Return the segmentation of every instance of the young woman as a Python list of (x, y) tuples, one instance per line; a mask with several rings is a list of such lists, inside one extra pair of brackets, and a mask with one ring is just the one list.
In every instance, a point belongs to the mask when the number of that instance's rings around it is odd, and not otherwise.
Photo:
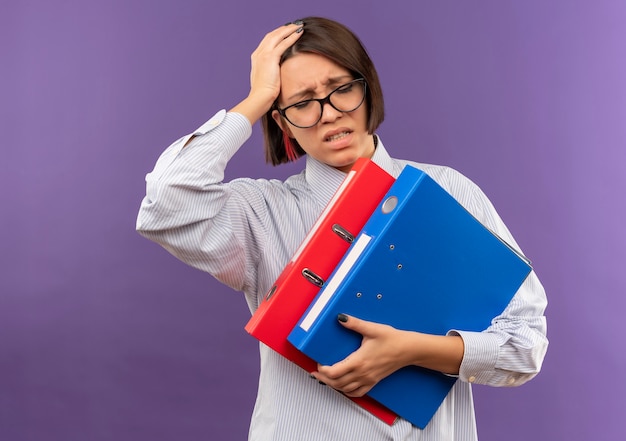
[[(147, 192), (140, 209), (136, 230), (187, 263), (209, 273), (233, 289), (242, 291), (252, 312), (291, 257), (356, 160), (367, 156), (396, 178), (407, 163), (426, 172), (484, 224), (517, 248), (514, 240), (481, 189), (451, 168), (392, 159), (375, 132), (383, 118), (383, 98), (376, 70), (358, 38), (344, 26), (328, 19), (309, 17), (281, 27), (267, 34), (252, 55), (250, 94), (228, 112), (222, 110), (192, 134), (183, 137), (166, 149), (147, 178)], [(321, 366), (312, 376), (262, 344), (258, 395), (252, 418), (249, 439), (256, 441), (332, 440), (336, 441), (389, 440), (477, 440), (471, 388), (471, 383), (512, 387), (532, 379), (539, 371), (547, 348), (544, 291), (533, 271), (505, 310), (483, 333), (451, 330), (445, 337), (409, 332), (347, 316), (341, 324), (363, 335), (361, 348), (334, 366)], [(460, 377), (427, 427), (422, 430), (401, 419), (389, 426), (341, 395), (362, 396), (384, 377), (407, 365), (417, 365)], [(283, 181), (243, 178), (224, 183), (224, 170), (229, 160), (250, 136), (253, 123), (262, 120), (267, 160), (277, 165), (306, 155), (306, 170)]]

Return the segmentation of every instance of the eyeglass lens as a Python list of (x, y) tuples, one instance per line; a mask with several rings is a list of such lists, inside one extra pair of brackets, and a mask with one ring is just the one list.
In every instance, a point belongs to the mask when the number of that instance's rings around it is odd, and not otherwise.
[(328, 103), (337, 110), (343, 112), (350, 112), (355, 110), (361, 105), (364, 100), (365, 94), (365, 82), (362, 78), (350, 82), (339, 87), (330, 93), (326, 98), (305, 100), (289, 106), (283, 109), (282, 113), (289, 122), (295, 126), (302, 128), (306, 128), (311, 127), (318, 123), (322, 116), (324, 104)]

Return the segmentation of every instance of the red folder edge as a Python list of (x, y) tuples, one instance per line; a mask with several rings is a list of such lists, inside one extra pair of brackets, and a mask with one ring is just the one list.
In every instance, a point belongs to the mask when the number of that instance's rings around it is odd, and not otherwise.
[[(344, 181), (266, 295), (246, 325), (245, 330), (260, 341), (309, 372), (317, 371), (317, 363), (294, 347), (286, 338), (316, 296), (320, 288), (304, 278), (300, 272), (305, 268), (310, 269), (324, 280), (328, 278), (348, 249), (351, 244), (330, 230), (337, 223), (354, 237), (356, 237), (395, 180), (394, 178), (369, 159), (359, 158)], [(368, 396), (348, 398), (386, 423), (390, 425), (398, 418), (396, 414)], [(291, 292), (297, 292), (297, 296), (286, 294)]]

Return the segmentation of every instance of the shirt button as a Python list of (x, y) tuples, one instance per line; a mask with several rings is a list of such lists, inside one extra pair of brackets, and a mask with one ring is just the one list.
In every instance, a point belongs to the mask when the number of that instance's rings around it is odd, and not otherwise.
[(476, 379), (476, 377), (474, 376), (470, 376), (468, 379), (468, 380), (470, 383), (474, 383)]
[(513, 385), (515, 383), (516, 379), (513, 377), (509, 377), (507, 381), (508, 386), (509, 385)]

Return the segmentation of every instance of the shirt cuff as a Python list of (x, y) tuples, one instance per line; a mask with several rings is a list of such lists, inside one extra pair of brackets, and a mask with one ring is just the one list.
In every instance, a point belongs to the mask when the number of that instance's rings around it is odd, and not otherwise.
[(451, 330), (447, 335), (458, 335), (463, 339), (464, 345), (464, 354), (459, 373), (459, 378), (463, 381), (473, 383), (485, 384), (489, 382), (493, 375), (498, 358), (500, 345), (498, 337), (488, 333), (461, 331)]

